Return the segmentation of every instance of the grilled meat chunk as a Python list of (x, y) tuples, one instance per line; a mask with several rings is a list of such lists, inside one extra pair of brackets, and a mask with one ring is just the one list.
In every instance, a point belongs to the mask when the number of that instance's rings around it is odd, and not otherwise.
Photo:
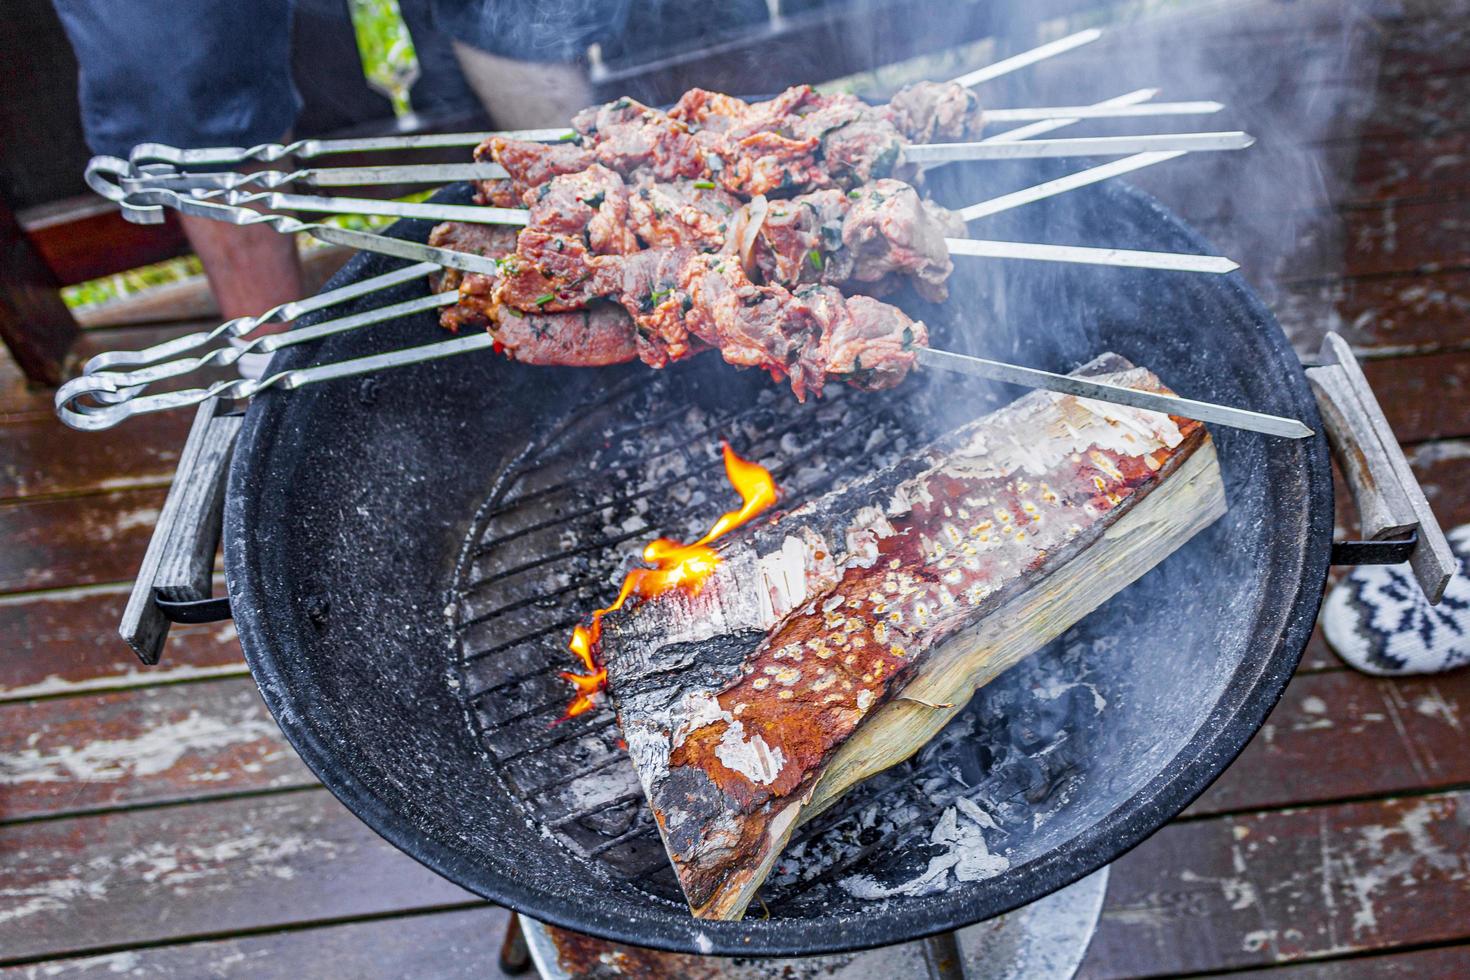
[(723, 247), (729, 222), (742, 205), (739, 198), (715, 186), (712, 181), (694, 181), (658, 182), (642, 176), (628, 195), (628, 219), (637, 237), (645, 247), (684, 247), (699, 251), (716, 251)]
[[(740, 918), (796, 828), (862, 780), (904, 760), (940, 731), (980, 686), (1035, 651), (1171, 553), (1225, 511), (1224, 490), (1210, 438), (1198, 422), (1038, 391), (959, 429), (895, 465), (717, 545), (718, 564), (695, 595), (673, 589), (606, 616), (598, 652), (624, 739), (689, 906), (697, 918)], [(1082, 371), (1128, 387), (1167, 391), (1154, 375), (1107, 354)]]
[(685, 264), (682, 285), (690, 306), (687, 316), (689, 330), (711, 346), (719, 348), (724, 359), (735, 366), (764, 368), (777, 382), (788, 378), (797, 399), (804, 399), (808, 390), (820, 395), (826, 372), (811, 354), (820, 340), (820, 327), (810, 309), (780, 285), (757, 285), (751, 282), (738, 262), (728, 255), (696, 255)]
[(660, 180), (708, 177), (708, 170), (703, 151), (686, 125), (661, 111), (625, 97), (604, 105), (586, 109), (574, 116), (571, 124), (591, 145), (597, 161), (621, 173), (647, 171)]
[(905, 87), (893, 96), (883, 112), (888, 120), (912, 143), (977, 140), (983, 128), (983, 112), (979, 98), (971, 89), (953, 82), (939, 83), (924, 81)]
[[(494, 334), (497, 350), (522, 363), (555, 366), (603, 366), (631, 361), (639, 355), (633, 322), (621, 308), (607, 303), (592, 304), (585, 309), (562, 313), (526, 313), (497, 303), (494, 294), (499, 281), (494, 277), (447, 268), (431, 283), (435, 293), (457, 288), (460, 301), (440, 311), (441, 325), (455, 333), (462, 328), (485, 329)], [(429, 241), (433, 245), (501, 259), (516, 250), (516, 228), (449, 221), (433, 228)]]
[(494, 293), (494, 303), (507, 305), (522, 312), (549, 313), (581, 309), (605, 295), (588, 260), (590, 253), (582, 236), (551, 233), (535, 228), (525, 228), (520, 234), (515, 252), (503, 261), (499, 281)]
[(828, 375), (864, 390), (880, 390), (896, 386), (917, 362), (917, 351), (928, 344), (927, 330), (922, 322), (913, 321), (898, 308), (866, 296), (846, 297), (832, 286), (806, 286), (799, 289), (796, 295), (812, 312), (820, 327), (820, 340), (808, 357)]
[(575, 173), (584, 170), (595, 162), (595, 155), (578, 144), (569, 142), (547, 144), (513, 140), (492, 136), (477, 147), (473, 155), (478, 162), (497, 162), (510, 174), (510, 178), (478, 182), (476, 200), (480, 204), (514, 208), (524, 206), (526, 190), (543, 185), (554, 176)]
[(838, 270), (847, 282), (878, 283), (895, 274), (911, 279), (917, 291), (928, 300), (939, 302), (947, 298), (947, 281), (954, 268), (944, 238), (965, 236), (964, 222), (958, 215), (921, 198), (910, 185), (894, 180), (879, 180), (848, 195), (851, 206), (841, 229), (846, 263)]
[(527, 195), (530, 209), (529, 226), (560, 235), (585, 236), (590, 250), (599, 254), (627, 254), (638, 250), (640, 245), (629, 218), (628, 190), (622, 178), (616, 173), (600, 165), (592, 165), (579, 172), (557, 176), (540, 185)]
[[(456, 305), (444, 308), (441, 313), (441, 325), (453, 333), (465, 328), (476, 330), (488, 328), (494, 320), (490, 315), (491, 297), (497, 282), (495, 277), (445, 267), (433, 280), (432, 287), (435, 292), (458, 289), (461, 299)], [(445, 222), (432, 229), (428, 240), (430, 245), (492, 258), (501, 258), (515, 250), (518, 228), (459, 222)]]
[(695, 253), (686, 248), (661, 248), (645, 250), (629, 256), (599, 257), (593, 260), (598, 275), (596, 288), (620, 302), (635, 324), (638, 355), (649, 366), (659, 368), (704, 349), (708, 346), (695, 336), (686, 318), (690, 308), (689, 297), (682, 287), (685, 265)]
[(497, 349), (518, 362), (543, 366), (598, 367), (629, 362), (639, 357), (638, 343), (631, 321), (622, 308), (609, 304), (597, 304), (581, 311), (553, 314), (524, 314), (505, 308), (493, 331)]

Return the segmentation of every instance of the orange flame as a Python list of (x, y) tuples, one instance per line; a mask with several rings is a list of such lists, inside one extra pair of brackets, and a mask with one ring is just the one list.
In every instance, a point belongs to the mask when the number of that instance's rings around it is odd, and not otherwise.
[(597, 697), (606, 682), (606, 670), (597, 663), (594, 651), (600, 639), (602, 618), (607, 614), (622, 608), (630, 597), (649, 598), (678, 587), (691, 596), (696, 596), (721, 559), (708, 545), (770, 508), (778, 497), (772, 476), (765, 468), (737, 456), (727, 443), (722, 443), (725, 470), (730, 483), (742, 498), (742, 506), (721, 516), (704, 536), (688, 545), (666, 538), (655, 539), (645, 546), (641, 559), (652, 567), (634, 569), (625, 577), (616, 600), (609, 606), (592, 612), (589, 624), (576, 626), (568, 647), (580, 661), (585, 672), (562, 671), (560, 675), (574, 686), (575, 694), (562, 720), (578, 716), (595, 706)]

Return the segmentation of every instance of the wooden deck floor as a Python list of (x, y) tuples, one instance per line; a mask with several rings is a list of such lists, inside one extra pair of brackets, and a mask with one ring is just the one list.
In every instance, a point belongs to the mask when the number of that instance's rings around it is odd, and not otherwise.
[[(158, 669), (141, 669), (113, 633), (129, 584), (162, 501), (189, 414), (141, 417), (114, 438), (65, 431), (51, 416), (49, 392), (27, 391), (12, 365), (0, 360), (0, 881), (0, 977), (491, 976), (505, 916), (387, 846), (323, 790), (286, 745), (255, 692), (230, 625), (178, 629)], [(1470, 976), (1470, 671), (1411, 681), (1374, 680), (1345, 669), (1317, 637), (1268, 724), (1229, 771), (1182, 816), (1114, 865), (1106, 910), (1082, 972), (1088, 978), (1228, 972), (1299, 977)], [(1378, 63), (1363, 94), (1347, 67), (1312, 78), (1352, 103), (1352, 118), (1313, 126), (1294, 116), (1292, 60), (1341, 42), (1342, 33), (1317, 4), (1271, 4), (1281, 17), (1212, 34), (1196, 48), (1232, 78), (1229, 92), (1167, 88), (1164, 98), (1220, 97), (1241, 109), (1233, 121), (1264, 136), (1253, 168), (1231, 175), (1231, 195), (1190, 194), (1161, 175), (1140, 176), (1245, 265), (1304, 352), (1328, 326), (1342, 330), (1367, 360), (1368, 374), (1444, 525), (1470, 522), (1470, 14), (1465, 2), (1382, 4), (1364, 23)], [(1120, 46), (1087, 52), (1103, 98), (1136, 87)], [(1283, 173), (1318, 175), (1311, 192), (1283, 211), (1261, 187)], [(95, 349), (146, 345), (181, 327), (94, 332), (86, 342)], [(1038, 94), (1066, 104), (1060, 64), (1036, 81)], [(1161, 65), (1135, 65), (1140, 79)]]

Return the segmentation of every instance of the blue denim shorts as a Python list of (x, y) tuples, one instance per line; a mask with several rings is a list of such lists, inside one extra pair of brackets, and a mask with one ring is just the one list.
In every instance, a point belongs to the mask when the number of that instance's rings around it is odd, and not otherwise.
[(290, 75), (291, 0), (184, 0), (55, 0), (55, 5), (79, 62), (79, 97), (86, 140), (94, 153), (124, 156), (139, 142), (161, 142), (182, 147), (246, 145), (277, 140), (291, 128), (302, 103)]
[[(86, 140), (94, 153), (124, 156), (139, 142), (159, 142), (182, 147), (245, 146), (278, 140), (291, 128), (302, 105), (290, 69), (292, 0), (53, 0), (79, 62), (79, 97)], [(713, 7), (701, 0), (399, 0), (408, 18), (481, 50), (528, 62), (571, 62), (583, 56), (589, 44), (600, 41), (615, 58), (625, 49), (654, 49), (674, 39), (690, 39), (766, 18), (765, 0), (728, 0)]]

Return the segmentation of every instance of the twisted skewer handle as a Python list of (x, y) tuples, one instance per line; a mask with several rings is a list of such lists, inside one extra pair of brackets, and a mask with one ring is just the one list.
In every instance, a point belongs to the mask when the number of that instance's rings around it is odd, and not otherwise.
[(211, 398), (244, 399), (271, 388), (288, 390), (323, 381), (371, 373), (400, 366), (425, 362), (493, 346), (495, 340), (488, 332), (402, 350), (292, 371), (280, 372), (258, 380), (234, 379), (217, 382), (207, 387), (137, 397), (110, 405), (88, 406), (78, 402), (84, 395), (116, 387), (116, 382), (105, 374), (75, 379), (89, 384), (76, 386), (65, 393), (58, 391), (57, 416), (70, 427), (86, 431), (100, 431), (113, 427), (129, 417), (196, 405)]
[[(120, 204), (129, 220), (154, 220), (152, 215), (167, 207), (181, 213), (241, 226), (264, 224), (283, 234), (305, 232), (322, 241), (418, 262), (433, 262), (443, 266), (486, 275), (498, 275), (499, 261), (486, 257), (377, 234), (302, 221), (291, 216), (259, 211), (165, 188), (129, 192), (108, 177), (120, 178), (131, 175), (130, 164), (118, 158), (96, 157), (89, 164), (86, 175), (89, 185), (103, 196)], [(129, 212), (145, 215), (142, 219), (134, 219)]]

